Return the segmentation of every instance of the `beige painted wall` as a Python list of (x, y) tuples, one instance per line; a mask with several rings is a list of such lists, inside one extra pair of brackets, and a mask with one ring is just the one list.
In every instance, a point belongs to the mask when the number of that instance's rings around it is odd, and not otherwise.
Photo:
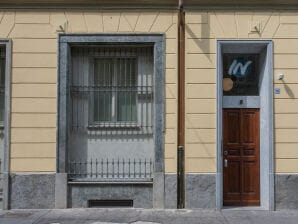
[[(67, 33), (138, 32), (166, 32), (166, 113), (165, 164), (167, 173), (176, 173), (177, 99), (177, 17), (175, 12), (79, 12), (45, 11), (41, 12), (25, 11), (0, 12), (0, 38), (12, 38), (13, 42), (12, 71), (11, 172), (55, 172), (56, 154), (57, 54), (57, 30), (60, 25), (65, 26)], [(281, 94), (275, 96), (276, 173), (287, 173), (298, 172), (298, 75), (298, 13), (268, 12), (218, 12), (194, 12), (186, 14), (186, 152), (186, 171), (190, 173), (216, 173), (216, 50), (216, 40), (225, 38), (234, 39), (274, 39), (274, 75), (282, 71), (285, 75), (284, 83), (275, 79), (275, 87), (281, 87)], [(250, 33), (250, 25), (260, 22), (262, 34)]]
[[(281, 89), (281, 95), (275, 95), (274, 103), (275, 113), (274, 117), (275, 125), (276, 173), (298, 173), (298, 78), (297, 74), (298, 70), (298, 12), (294, 13), (272, 12), (239, 12), (231, 11), (227, 12), (219, 11), (214, 12), (200, 12), (188, 13), (186, 16), (186, 59), (186, 75), (187, 79), (186, 88), (186, 109), (186, 134), (186, 171), (190, 173), (216, 173), (216, 69), (216, 39), (273, 39), (274, 45), (274, 78), (275, 86)], [(251, 26), (259, 23), (261, 27), (261, 34), (251, 32)], [(281, 72), (285, 74), (284, 82), (277, 80), (276, 75)]]
[(120, 32), (153, 33), (161, 32), (166, 34), (166, 97), (167, 101), (166, 108), (166, 149), (165, 153), (167, 172), (175, 172), (176, 156), (176, 104), (177, 88), (176, 84), (177, 76), (177, 18), (176, 13), (168, 12), (95, 12), (51, 11), (45, 12), (18, 11), (0, 13), (0, 38), (12, 38), (13, 42), (12, 68), (11, 145), (11, 172), (56, 172), (56, 135), (57, 93), (57, 31), (60, 25), (65, 26), (67, 33), (101, 33), (105, 32), (114, 33)]

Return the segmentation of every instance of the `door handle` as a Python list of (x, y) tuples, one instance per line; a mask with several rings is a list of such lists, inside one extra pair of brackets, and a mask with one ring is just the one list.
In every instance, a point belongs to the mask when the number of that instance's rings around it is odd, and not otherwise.
[(224, 159), (224, 167), (228, 167), (228, 160), (226, 159)]

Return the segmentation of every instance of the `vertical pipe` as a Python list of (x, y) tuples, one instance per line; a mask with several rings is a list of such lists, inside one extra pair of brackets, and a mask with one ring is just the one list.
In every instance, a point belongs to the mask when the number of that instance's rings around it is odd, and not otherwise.
[(185, 157), (184, 159), (185, 137), (185, 13), (183, 7), (183, 0), (179, 0), (178, 26), (178, 120), (177, 145), (178, 143), (177, 155), (178, 159), (177, 160), (177, 208), (180, 209), (185, 207), (185, 174), (184, 163)]

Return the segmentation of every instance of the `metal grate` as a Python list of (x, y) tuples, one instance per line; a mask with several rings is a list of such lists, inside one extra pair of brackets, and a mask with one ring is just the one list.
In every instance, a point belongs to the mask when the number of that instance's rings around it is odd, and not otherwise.
[(153, 106), (153, 52), (152, 47), (146, 46), (124, 46), (118, 47), (112, 46), (72, 47), (72, 59), (70, 88), (71, 116), (71, 131), (88, 131), (97, 134), (152, 134)]
[(73, 180), (96, 181), (96, 180), (101, 181), (117, 182), (118, 181), (152, 181), (152, 172), (153, 164), (151, 159), (127, 159), (129, 160), (121, 159), (95, 159), (88, 161), (69, 161), (68, 164), (69, 165), (68, 174), (69, 180)]
[(88, 206), (89, 208), (96, 207), (128, 207), (133, 207), (133, 200), (89, 200), (88, 202)]

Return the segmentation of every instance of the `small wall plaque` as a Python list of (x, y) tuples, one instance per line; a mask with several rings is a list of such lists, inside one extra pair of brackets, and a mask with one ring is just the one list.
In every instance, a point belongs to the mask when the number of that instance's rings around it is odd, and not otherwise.
[(275, 88), (274, 91), (275, 94), (280, 94), (281, 91), (280, 88)]

